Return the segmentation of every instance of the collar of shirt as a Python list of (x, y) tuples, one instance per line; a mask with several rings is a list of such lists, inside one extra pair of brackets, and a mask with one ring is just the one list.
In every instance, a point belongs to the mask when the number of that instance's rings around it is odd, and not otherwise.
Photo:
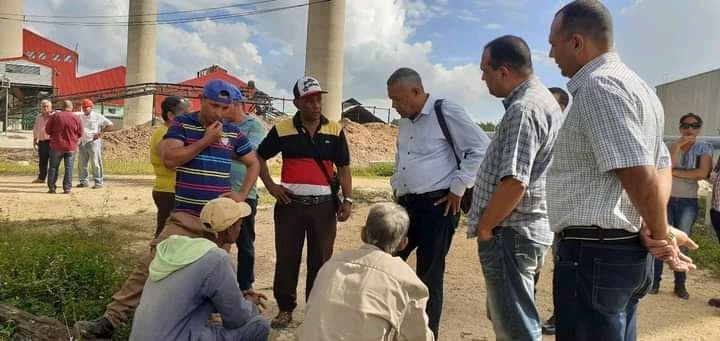
[(436, 98), (429, 94), (425, 95), (427, 96), (425, 103), (422, 109), (418, 115), (412, 120), (410, 120), (414, 123), (418, 121), (422, 116), (428, 116), (435, 112), (434, 106), (436, 99)]
[(372, 250), (376, 250), (381, 251), (381, 249), (374, 245), (368, 243), (364, 243), (360, 248), (361, 249)]
[(608, 52), (597, 57), (585, 65), (571, 78), (567, 84), (568, 91), (574, 95), (580, 87), (584, 84), (591, 73), (606, 64), (617, 62), (620, 62), (620, 58), (618, 54), (614, 52)]
[[(294, 115), (293, 119), (293, 123), (295, 127), (302, 128), (302, 124), (301, 117), (300, 118), (301, 113), (299, 111)], [(329, 120), (323, 115), (321, 115), (320, 118), (321, 122), (320, 126), (321, 126), (325, 125), (329, 123)], [(320, 128), (320, 127), (318, 127), (318, 132)]]
[(535, 75), (531, 75), (527, 80), (523, 82), (519, 85), (513, 90), (511, 92), (507, 97), (502, 100), (503, 104), (506, 110), (513, 102), (522, 97), (522, 94), (536, 82), (539, 82), (539, 79)]

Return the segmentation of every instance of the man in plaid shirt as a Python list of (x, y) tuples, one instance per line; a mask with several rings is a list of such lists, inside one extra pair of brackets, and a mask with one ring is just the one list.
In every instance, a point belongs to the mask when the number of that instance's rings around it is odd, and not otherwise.
[(479, 257), (486, 283), (488, 313), (491, 318), (497, 340), (541, 340), (541, 323), (534, 299), (534, 275), (542, 264), (544, 255), (552, 243), (553, 235), (549, 228), (546, 205), (545, 186), (545, 174), (552, 158), (552, 148), (562, 121), (562, 111), (553, 96), (533, 73), (530, 49), (523, 39), (513, 36), (502, 36), (485, 45), (480, 67), (483, 73), (482, 77), (492, 95), (502, 98), (506, 111), (497, 128), (495, 138), (490, 145), (477, 177), (468, 230), (469, 237), (477, 237)]
[(693, 268), (692, 261), (678, 253), (678, 245), (693, 244), (683, 232), (667, 227), (666, 208), (670, 193), (671, 173), (669, 153), (662, 140), (663, 108), (653, 89), (623, 63), (613, 49), (612, 19), (607, 8), (598, 1), (578, 0), (567, 5), (558, 11), (552, 24), (549, 40), (551, 46), (550, 57), (554, 58), (563, 75), (570, 78), (567, 87), (574, 97), (555, 144), (553, 163), (548, 173), (547, 185), (548, 211), (552, 230), (560, 235), (553, 280), (557, 340), (635, 340), (637, 336), (636, 321), (637, 304), (650, 288), (653, 261), (647, 250), (666, 261), (674, 270), (685, 271)]

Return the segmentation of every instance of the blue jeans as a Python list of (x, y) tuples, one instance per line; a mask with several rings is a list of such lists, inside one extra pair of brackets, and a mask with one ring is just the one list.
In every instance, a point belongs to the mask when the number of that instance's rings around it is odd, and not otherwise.
[(56, 189), (56, 183), (59, 171), (60, 162), (63, 161), (64, 165), (63, 189), (65, 191), (70, 191), (72, 187), (72, 172), (75, 153), (73, 152), (57, 152), (50, 150), (50, 166), (48, 170), (47, 184), (50, 190), (55, 191)]
[(79, 173), (79, 182), (83, 184), (88, 184), (89, 179), (88, 164), (89, 163), (92, 169), (92, 174), (96, 185), (102, 185), (103, 183), (102, 145), (100, 138), (84, 144), (80, 144), (78, 154), (79, 152), (79, 161), (78, 165)]
[[(668, 223), (690, 235), (692, 231), (692, 228), (696, 221), (698, 213), (698, 200), (694, 198), (683, 198), (671, 197), (669, 200), (667, 209)], [(655, 285), (659, 285), (662, 275), (664, 262), (657, 260), (655, 262), (655, 268), (654, 281)], [(686, 281), (686, 272), (674, 272), (675, 285), (684, 285)], [(687, 255), (688, 251), (687, 247), (681, 247), (682, 252)]]
[(534, 277), (538, 270), (542, 266), (543, 258), (548, 247), (530, 240), (508, 227), (498, 227), (493, 230), (493, 238), (487, 241), (478, 241), (478, 252), (487, 289), (487, 300), (488, 316), (492, 322), (497, 340), (541, 340), (541, 322), (535, 303), (534, 292), (535, 288)]
[(238, 252), (237, 280), (241, 290), (247, 290), (251, 288), (254, 281), (254, 252), (255, 230), (255, 218), (257, 206), (257, 199), (246, 199), (246, 203), (251, 207), (251, 214), (242, 220), (240, 233), (236, 241)]
[(612, 241), (590, 241), (563, 239), (559, 241), (554, 271), (553, 290), (554, 305), (556, 320), (556, 340), (605, 340), (637, 340), (637, 305), (640, 299), (645, 296), (651, 286), (653, 259), (638, 238), (624, 240)]
[(404, 200), (400, 197), (399, 204), (406, 209), (410, 219), (410, 225), (408, 231), (408, 246), (396, 254), (406, 261), (413, 250), (417, 249), (416, 258), (416, 273), (423, 283), (429, 288), (429, 298), (426, 310), (429, 320), (428, 326), (432, 330), (436, 340), (438, 340), (439, 324), (442, 312), (443, 296), (443, 282), (446, 263), (445, 259), (450, 248), (454, 232), (459, 220), (459, 215), (452, 215), (444, 216), (445, 205), (434, 205), (435, 199)]

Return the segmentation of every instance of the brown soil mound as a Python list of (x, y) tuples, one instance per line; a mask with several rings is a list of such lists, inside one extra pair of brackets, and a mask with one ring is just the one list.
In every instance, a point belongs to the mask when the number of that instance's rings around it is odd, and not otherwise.
[[(346, 119), (342, 121), (351, 153), (351, 161), (353, 166), (365, 166), (372, 162), (393, 162), (396, 148), (397, 127), (379, 123), (360, 124)], [(127, 160), (147, 160), (149, 156), (149, 140), (155, 128), (148, 123), (134, 127), (117, 131), (105, 133), (103, 137), (103, 155), (104, 159)], [(31, 160), (32, 150), (8, 150), (0, 154), (0, 159), (12, 161), (19, 160)], [(267, 130), (272, 127), (272, 123), (263, 122)], [(280, 160), (272, 160), (277, 163)]]

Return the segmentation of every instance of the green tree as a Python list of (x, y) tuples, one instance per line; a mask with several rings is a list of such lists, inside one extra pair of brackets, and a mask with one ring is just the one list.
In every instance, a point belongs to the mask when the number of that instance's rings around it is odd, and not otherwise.
[(482, 122), (478, 124), (484, 132), (494, 132), (496, 127), (496, 124), (492, 122)]

